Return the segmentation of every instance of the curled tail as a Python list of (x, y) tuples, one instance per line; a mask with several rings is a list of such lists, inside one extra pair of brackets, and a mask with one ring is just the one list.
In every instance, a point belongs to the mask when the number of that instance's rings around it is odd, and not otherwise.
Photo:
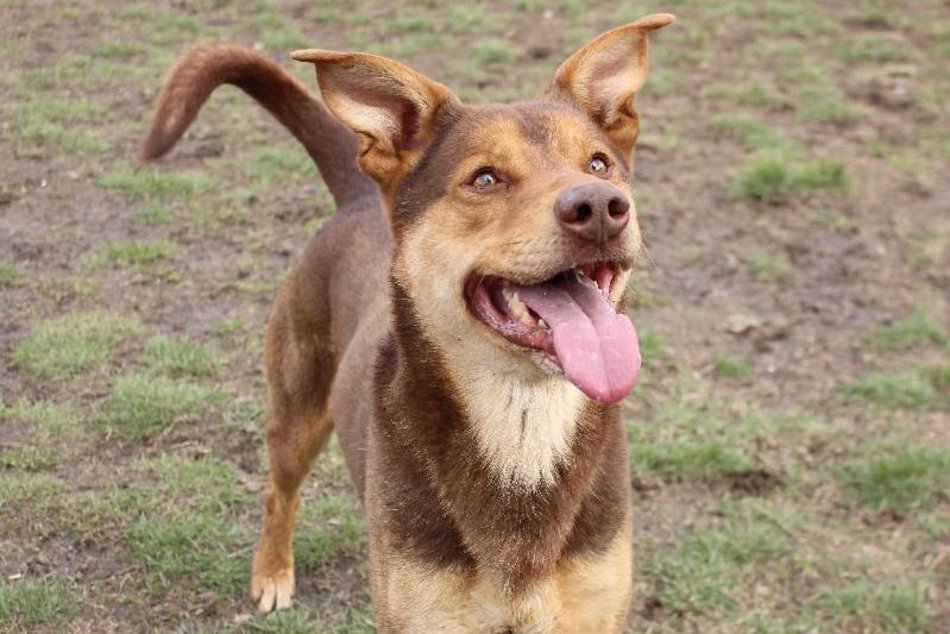
[(364, 196), (378, 193), (375, 183), (358, 168), (356, 161), (358, 146), (357, 138), (333, 117), (308, 89), (267, 56), (252, 49), (229, 43), (215, 42), (193, 48), (179, 59), (170, 71), (158, 99), (149, 130), (141, 147), (139, 159), (144, 162), (153, 161), (168, 152), (182, 136), (212, 92), (222, 84), (231, 84), (240, 88), (264, 107), (300, 141), (313, 160), (340, 208)]

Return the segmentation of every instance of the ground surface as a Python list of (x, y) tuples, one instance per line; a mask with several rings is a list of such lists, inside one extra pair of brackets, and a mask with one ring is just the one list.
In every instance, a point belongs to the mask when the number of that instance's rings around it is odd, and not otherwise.
[(262, 333), (274, 289), (332, 203), (300, 147), (234, 88), (216, 94), (177, 151), (153, 169), (134, 170), (131, 160), (165, 69), (186, 46), (216, 37), (260, 45), (276, 55), (303, 46), (365, 49), (405, 60), (475, 100), (529, 98), (568, 53), (598, 32), (659, 8), (679, 13), (679, 22), (655, 39), (652, 75), (639, 100), (644, 128), (638, 156), (638, 208), (652, 260), (635, 278), (633, 312), (647, 357), (644, 379), (626, 407), (639, 531), (637, 589), (630, 632), (950, 632), (950, 343), (950, 187), (950, 75), (950, 10), (945, 2), (646, 2), (642, 3), (428, 2), (418, 6), (365, 2), (181, 0), (146, 3), (5, 0), (0, 6), (0, 484), (0, 632), (373, 632), (360, 515), (334, 447), (308, 483), (297, 538), (298, 608), (275, 617), (256, 618), (244, 596), (266, 465), (262, 450)]

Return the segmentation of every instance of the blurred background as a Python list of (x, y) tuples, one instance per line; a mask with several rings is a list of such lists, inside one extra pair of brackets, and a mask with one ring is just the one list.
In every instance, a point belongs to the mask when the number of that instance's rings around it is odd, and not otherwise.
[(255, 617), (245, 593), (264, 479), (262, 338), (272, 295), (309, 236), (335, 209), (308, 158), (283, 129), (235, 88), (216, 93), (178, 148), (156, 166), (136, 170), (132, 160), (165, 72), (179, 53), (202, 40), (229, 39), (267, 50), (312, 86), (311, 67), (287, 61), (286, 51), (304, 47), (362, 49), (403, 60), (474, 102), (531, 98), (572, 51), (602, 31), (657, 10), (677, 13), (679, 20), (652, 39), (651, 75), (638, 100), (643, 125), (635, 175), (640, 219), (650, 256), (631, 283), (632, 315), (642, 334), (644, 377), (625, 407), (637, 517), (638, 570), (630, 633), (950, 632), (950, 186), (950, 6), (943, 0), (577, 2), (376, 2), (184, 0), (130, 3), (83, 0), (4, 0), (0, 5), (0, 511), (0, 632), (372, 632), (362, 520), (335, 445), (319, 460), (305, 490), (296, 539), (297, 608), (268, 618)]

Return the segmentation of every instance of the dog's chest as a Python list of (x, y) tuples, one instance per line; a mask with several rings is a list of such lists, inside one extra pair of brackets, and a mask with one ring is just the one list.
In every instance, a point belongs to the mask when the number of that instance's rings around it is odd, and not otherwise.
[(486, 373), (479, 376), (467, 376), (460, 384), (465, 396), (466, 409), (478, 447), (486, 463), (500, 481), (528, 489), (555, 483), (558, 465), (569, 453), (583, 399), (582, 393), (565, 381), (555, 378), (530, 384), (507, 380), (494, 374)]

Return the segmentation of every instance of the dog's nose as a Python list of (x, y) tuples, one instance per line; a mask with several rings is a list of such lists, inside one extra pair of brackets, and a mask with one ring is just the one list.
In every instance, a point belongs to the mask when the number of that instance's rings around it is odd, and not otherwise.
[(562, 228), (587, 240), (597, 242), (602, 244), (618, 236), (626, 226), (630, 216), (629, 212), (630, 204), (626, 196), (619, 190), (608, 183), (590, 183), (570, 188), (559, 195), (555, 202), (555, 214)]

